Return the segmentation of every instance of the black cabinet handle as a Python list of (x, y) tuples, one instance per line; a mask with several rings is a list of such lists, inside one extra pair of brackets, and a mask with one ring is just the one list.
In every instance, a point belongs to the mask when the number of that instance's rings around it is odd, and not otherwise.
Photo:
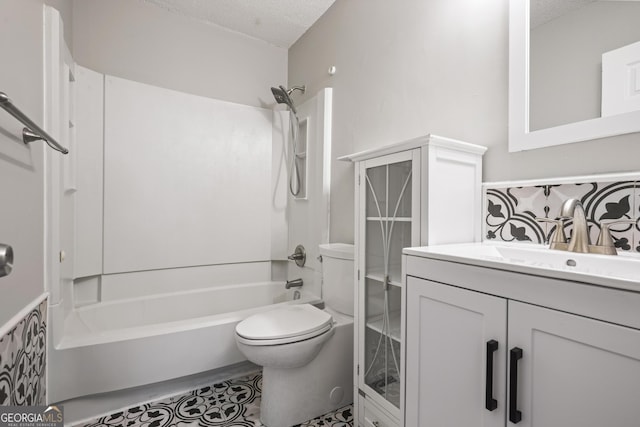
[(493, 398), (493, 368), (494, 362), (493, 357), (495, 352), (498, 348), (498, 341), (494, 340), (489, 340), (486, 344), (486, 372), (485, 395), (485, 406), (487, 410), (491, 411), (495, 410), (498, 406), (497, 400)]
[(510, 358), (509, 395), (509, 421), (515, 424), (521, 421), (522, 417), (522, 413), (517, 408), (518, 373), (518, 362), (523, 356), (523, 351), (520, 347), (515, 347), (510, 350)]

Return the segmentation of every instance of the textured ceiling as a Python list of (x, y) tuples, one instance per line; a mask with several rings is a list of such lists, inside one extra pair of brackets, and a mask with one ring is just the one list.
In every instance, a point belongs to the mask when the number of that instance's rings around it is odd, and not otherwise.
[(530, 7), (530, 28), (535, 28), (569, 12), (580, 8), (595, 1), (596, 0), (531, 0)]
[(265, 41), (276, 46), (288, 48), (313, 25), (320, 16), (332, 5), (335, 0), (143, 0), (146, 2), (163, 8), (169, 11), (201, 21), (221, 26)]

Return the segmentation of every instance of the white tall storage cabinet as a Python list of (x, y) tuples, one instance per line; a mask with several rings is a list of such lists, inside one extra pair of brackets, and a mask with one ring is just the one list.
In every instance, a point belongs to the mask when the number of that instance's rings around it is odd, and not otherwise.
[(405, 359), (404, 348), (405, 326), (401, 321), (406, 298), (402, 272), (402, 249), (406, 247), (451, 243), (479, 241), (481, 237), (481, 187), (483, 147), (433, 135), (427, 135), (411, 140), (339, 158), (355, 162), (355, 258), (356, 278), (355, 291), (354, 406), (357, 425), (370, 427), (397, 426), (403, 425), (405, 378)]

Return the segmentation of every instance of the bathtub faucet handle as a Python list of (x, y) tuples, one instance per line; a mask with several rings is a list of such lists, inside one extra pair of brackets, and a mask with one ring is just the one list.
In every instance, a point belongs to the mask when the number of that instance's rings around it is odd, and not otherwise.
[(306, 259), (306, 253), (305, 249), (303, 245), (297, 245), (293, 254), (289, 256), (288, 257), (289, 260), (295, 261), (295, 262), (298, 267), (302, 267), (305, 265)]
[(293, 287), (301, 287), (303, 286), (303, 282), (302, 278), (298, 278), (298, 279), (291, 280), (287, 280), (285, 286), (286, 289), (289, 289)]

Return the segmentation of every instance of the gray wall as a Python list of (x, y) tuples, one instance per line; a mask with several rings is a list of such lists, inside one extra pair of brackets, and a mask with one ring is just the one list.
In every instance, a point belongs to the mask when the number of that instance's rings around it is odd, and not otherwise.
[[(44, 277), (44, 146), (41, 142), (32, 143), (30, 147), (24, 147), (21, 140), (22, 125), (0, 109), (0, 180), (3, 184), (0, 193), (1, 206), (0, 215), (0, 242), (13, 245), (15, 255), (14, 270), (11, 275), (0, 279), (0, 328), (13, 326), (5, 323), (45, 292)], [(0, 5), (0, 54), (3, 59), (0, 75), (0, 90), (6, 93), (21, 110), (39, 124), (43, 124), (43, 0), (1, 0)], [(61, 0), (55, 2), (65, 10), (69, 10), (69, 2)], [(63, 15), (63, 19), (70, 20), (68, 15)]]
[(175, 90), (248, 105), (265, 107), (273, 103), (270, 86), (287, 83), (287, 51), (247, 36), (180, 16), (139, 0), (80, 0), (73, 2), (73, 31), (74, 59), (78, 64), (102, 73)]
[[(484, 159), (484, 181), (491, 181), (536, 178), (640, 170), (640, 134), (631, 135), (509, 154), (507, 140), (508, 102), (508, 0), (405, 0), (391, 3), (385, 0), (338, 0), (308, 32), (289, 51), (289, 84), (308, 84), (310, 95), (326, 85), (334, 88), (333, 155), (337, 156), (402, 140), (428, 133), (460, 139), (490, 147)], [(353, 172), (350, 166), (336, 162), (332, 172), (331, 241), (353, 242)], [(337, 75), (330, 77), (326, 70), (331, 64), (337, 67)]]

